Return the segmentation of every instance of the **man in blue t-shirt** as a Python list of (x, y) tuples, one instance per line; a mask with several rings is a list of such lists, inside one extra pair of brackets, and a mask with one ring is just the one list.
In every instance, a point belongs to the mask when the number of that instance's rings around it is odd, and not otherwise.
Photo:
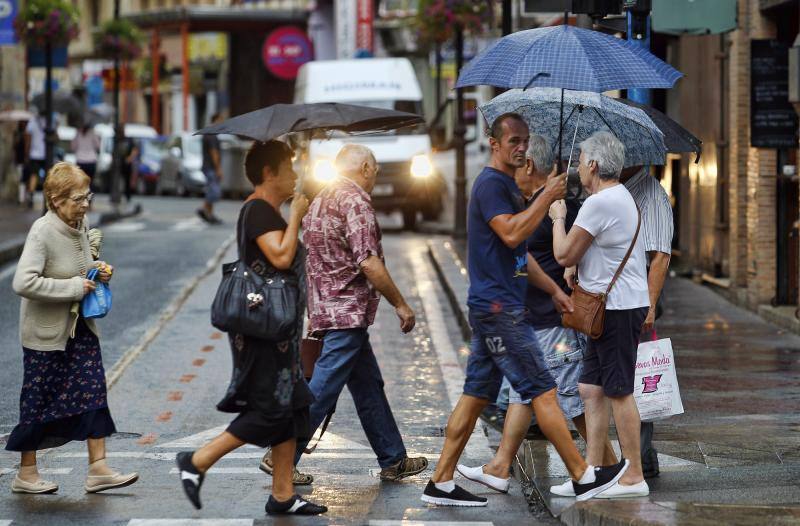
[[(470, 282), (468, 298), (469, 316), (473, 334), (463, 393), (448, 421), (446, 440), (435, 471), (421, 498), (429, 504), (453, 506), (485, 506), (488, 501), (455, 485), (453, 479), (457, 462), (473, 431), (478, 417), (489, 402), (496, 399), (503, 376), (507, 377), (515, 391), (523, 398), (531, 400), (541, 429), (555, 446), (575, 482), (575, 492), (580, 500), (585, 500), (614, 484), (628, 467), (625, 461), (610, 467), (589, 467), (576, 448), (556, 399), (556, 385), (547, 368), (525, 308), (527, 281), (527, 259), (526, 240), (536, 230), (552, 203), (566, 194), (566, 174), (556, 175), (556, 169), (549, 175), (539, 198), (528, 208), (514, 180), (515, 171), (525, 165), (530, 132), (525, 121), (517, 114), (509, 113), (496, 118), (490, 129), (491, 161), (474, 182), (468, 208), (468, 267)], [(466, 477), (502, 492), (508, 491), (509, 479), (486, 474), (481, 467), (460, 472)]]

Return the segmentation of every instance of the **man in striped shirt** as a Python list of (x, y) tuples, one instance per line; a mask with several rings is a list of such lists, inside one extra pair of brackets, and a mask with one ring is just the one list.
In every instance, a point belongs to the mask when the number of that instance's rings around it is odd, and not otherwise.
[[(641, 212), (641, 232), (649, 261), (648, 284), (650, 307), (642, 329), (641, 341), (650, 341), (655, 339), (654, 323), (660, 312), (659, 300), (668, 270), (671, 254), (671, 249), (674, 227), (672, 209), (668, 195), (658, 180), (651, 176), (649, 167), (635, 166), (623, 170), (620, 180), (630, 192)], [(652, 444), (653, 422), (641, 422), (641, 448), (643, 473), (646, 478), (654, 477), (659, 474), (657, 452)]]

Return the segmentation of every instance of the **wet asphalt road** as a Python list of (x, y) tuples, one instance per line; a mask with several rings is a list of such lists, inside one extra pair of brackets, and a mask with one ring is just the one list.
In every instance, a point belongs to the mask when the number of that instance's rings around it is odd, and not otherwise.
[[(0, 452), (0, 524), (113, 524), (137, 526), (248, 526), (253, 524), (454, 525), (556, 524), (553, 518), (530, 515), (518, 485), (514, 484), (509, 495), (498, 495), (462, 479), (458, 483), (490, 498), (488, 509), (438, 509), (425, 507), (418, 498), (431, 471), (398, 483), (382, 483), (375, 475), (378, 468), (348, 393), (342, 395), (331, 428), (317, 451), (302, 461), (301, 468), (317, 477), (314, 486), (297, 491), (330, 507), (329, 513), (318, 518), (272, 520), (265, 515), (263, 507), (272, 480), (257, 469), (262, 449), (247, 446), (222, 460), (207, 477), (202, 494), (204, 509), (196, 512), (184, 498), (173, 470), (175, 453), (198, 447), (224, 428), (233, 417), (213, 409), (223, 394), (231, 373), (228, 340), (209, 325), (208, 309), (219, 279), (216, 271), (204, 279), (149, 347), (131, 364), (110, 391), (109, 404), (120, 434), (108, 440), (109, 463), (118, 469), (139, 471), (142, 479), (134, 486), (104, 495), (85, 495), (82, 486), (87, 468), (84, 444), (74, 443), (41, 455), (40, 465), (46, 476), (62, 485), (57, 494), (48, 496), (13, 496), (9, 489), (18, 456)], [(383, 217), (385, 248), (390, 271), (417, 315), (418, 327), (409, 335), (401, 335), (393, 309), (383, 301), (370, 337), (383, 372), (388, 397), (410, 454), (427, 455), (433, 465), (442, 444), (443, 427), (463, 382), (462, 370), (466, 355), (460, 333), (426, 254), (425, 235), (398, 232), (399, 217)], [(106, 228), (106, 258), (116, 265), (114, 315), (102, 321), (104, 359), (107, 369), (156, 322), (159, 313), (229, 237), (236, 204), (230, 202), (222, 212), (227, 226), (210, 228), (192, 221), (195, 202), (165, 199), (149, 206), (146, 214)], [(14, 425), (21, 367), (18, 346), (4, 344), (3, 423)], [(16, 303), (7, 276), (0, 280), (4, 288), (3, 342), (16, 341)], [(462, 460), (473, 465), (489, 460), (492, 441), (479, 426)], [(230, 249), (225, 260), (235, 257)]]

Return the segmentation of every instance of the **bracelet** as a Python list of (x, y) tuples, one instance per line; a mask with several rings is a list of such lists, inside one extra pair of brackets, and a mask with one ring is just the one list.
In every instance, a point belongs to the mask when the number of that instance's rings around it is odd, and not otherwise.
[(553, 218), (552, 221), (554, 223), (558, 220), (565, 220), (565, 217), (555, 217), (557, 218)]

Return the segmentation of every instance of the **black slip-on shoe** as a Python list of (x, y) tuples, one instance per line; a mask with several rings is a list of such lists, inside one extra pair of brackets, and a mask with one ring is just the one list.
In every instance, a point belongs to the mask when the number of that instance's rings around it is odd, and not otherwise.
[(421, 497), (422, 502), (439, 506), (468, 507), (478, 507), (487, 506), (488, 499), (474, 495), (457, 485), (451, 492), (447, 492), (437, 489), (433, 481), (429, 481)]
[(317, 515), (328, 512), (327, 506), (315, 504), (305, 500), (300, 495), (295, 495), (287, 501), (282, 502), (277, 501), (271, 494), (265, 506), (266, 513), (270, 515)]
[(177, 454), (176, 458), (176, 462), (179, 472), (183, 489), (186, 496), (196, 509), (201, 509), (202, 505), (200, 499), (200, 489), (203, 483), (204, 475), (193, 465), (192, 460), (193, 452), (182, 452)]
[(612, 466), (598, 467), (594, 467), (595, 481), (587, 484), (581, 484), (573, 480), (573, 485), (577, 501), (584, 501), (589, 499), (604, 491), (616, 483), (628, 469), (629, 463), (628, 459), (623, 459), (618, 463)]

